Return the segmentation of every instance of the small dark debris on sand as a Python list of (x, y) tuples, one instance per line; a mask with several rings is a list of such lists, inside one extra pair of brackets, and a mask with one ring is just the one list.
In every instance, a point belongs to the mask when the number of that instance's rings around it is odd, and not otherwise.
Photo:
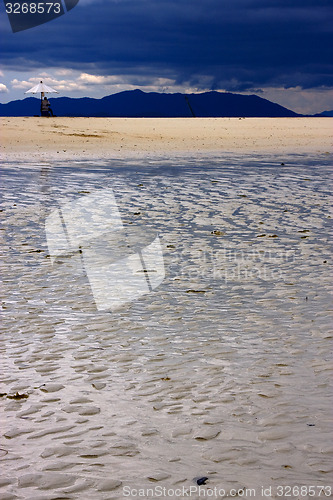
[(7, 398), (9, 399), (13, 399), (18, 400), (22, 399), (26, 399), (30, 396), (27, 394), (19, 394), (17, 391), (16, 394), (12, 395), (9, 395), (8, 393)]
[(204, 477), (197, 478), (196, 481), (197, 485), (202, 486), (200, 485), (205, 485), (207, 481), (209, 478), (204, 476)]

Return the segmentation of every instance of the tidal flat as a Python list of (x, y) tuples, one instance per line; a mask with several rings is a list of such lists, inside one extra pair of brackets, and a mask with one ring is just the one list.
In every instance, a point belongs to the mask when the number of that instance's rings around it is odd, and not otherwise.
[[(278, 154), (175, 154), (144, 158), (45, 160), (6, 161), (2, 168), (2, 265), (3, 291), (1, 349), (1, 439), (2, 475), (0, 490), (2, 499), (120, 499), (159, 486), (167, 489), (169, 498), (177, 498), (176, 490), (194, 488), (199, 478), (208, 478), (191, 498), (201, 498), (216, 488), (230, 499), (233, 491), (255, 490), (257, 499), (264, 498), (263, 489), (271, 488), (271, 498), (280, 498), (278, 486), (329, 487), (332, 470), (332, 311), (330, 186), (331, 155), (320, 153)], [(136, 245), (143, 249), (158, 235), (163, 255), (164, 278), (140, 297), (130, 293), (128, 300), (113, 310), (99, 310), (81, 252), (76, 251), (52, 260), (46, 234), (46, 220), (58, 207), (112, 190), (125, 234), (115, 260), (132, 253), (126, 235), (135, 233)], [(114, 251), (109, 239), (95, 237), (87, 246), (99, 256)], [(105, 294), (113, 294), (114, 282), (103, 288)], [(309, 489), (302, 498), (313, 498)]]

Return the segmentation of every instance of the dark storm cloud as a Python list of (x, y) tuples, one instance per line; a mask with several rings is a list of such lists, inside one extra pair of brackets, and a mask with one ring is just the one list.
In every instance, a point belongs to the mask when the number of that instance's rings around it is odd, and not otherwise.
[(332, 86), (332, 20), (333, 12), (331, 1), (319, 0), (195, 0), (97, 0), (93, 1), (81, 0), (77, 7), (67, 14), (45, 25), (19, 33), (11, 33), (8, 25), (3, 42), (3, 61), (6, 67), (18, 70), (48, 67), (67, 67), (97, 74), (127, 74), (137, 78), (158, 76), (172, 78), (179, 84), (187, 82), (200, 88), (209, 82), (210, 87), (239, 91), (266, 86), (281, 86), (290, 87), (299, 85), (304, 88)]

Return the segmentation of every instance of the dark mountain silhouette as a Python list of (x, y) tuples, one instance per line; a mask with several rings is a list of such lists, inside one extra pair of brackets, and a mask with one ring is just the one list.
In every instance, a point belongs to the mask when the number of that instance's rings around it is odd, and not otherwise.
[(318, 117), (333, 117), (333, 110), (329, 111), (324, 111), (321, 113), (316, 114), (313, 116)]
[[(70, 98), (66, 97), (48, 98), (56, 116), (79, 117), (189, 117), (193, 116), (200, 117), (289, 117), (302, 116), (284, 107), (254, 95), (245, 95), (212, 91), (199, 94), (185, 94), (177, 93), (171, 94), (153, 93), (146, 93), (139, 90), (121, 92), (98, 99), (88, 98)], [(38, 115), (40, 110), (40, 99), (30, 97), (25, 99), (10, 102), (6, 104), (0, 104), (0, 116), (29, 116)]]

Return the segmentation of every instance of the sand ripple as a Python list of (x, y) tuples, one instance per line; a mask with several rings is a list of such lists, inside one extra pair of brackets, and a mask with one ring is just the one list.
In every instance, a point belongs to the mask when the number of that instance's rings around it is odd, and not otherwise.
[[(2, 462), (1, 499), (98, 499), (123, 498), (123, 488), (175, 487), (196, 485), (194, 478), (209, 477), (203, 488), (257, 488), (257, 498), (261, 498), (261, 486), (327, 484), (332, 470), (331, 421), (332, 367), (328, 352), (332, 336), (331, 281), (330, 276), (328, 164), (327, 156), (291, 156), (282, 158), (237, 156), (158, 159), (149, 162), (119, 161), (37, 164), (8, 164), (4, 166), (3, 309), (1, 408), (2, 414), (0, 454)], [(103, 187), (111, 187), (116, 194), (124, 224), (146, 228), (161, 236), (167, 276), (162, 284), (151, 293), (113, 313), (97, 312), (89, 285), (76, 255), (50, 266), (43, 222), (56, 204)]]

